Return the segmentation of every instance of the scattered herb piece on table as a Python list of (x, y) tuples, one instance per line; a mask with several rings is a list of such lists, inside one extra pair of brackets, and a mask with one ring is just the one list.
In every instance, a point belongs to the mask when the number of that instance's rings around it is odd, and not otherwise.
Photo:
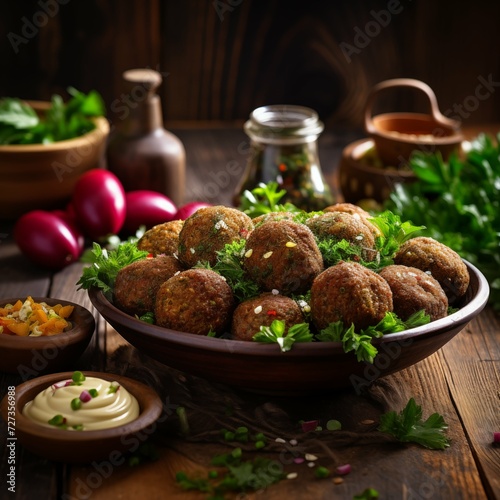
[(211, 464), (216, 467), (224, 468), (222, 472), (210, 471), (207, 478), (190, 478), (183, 472), (177, 472), (176, 480), (180, 487), (186, 490), (195, 490), (209, 494), (212, 499), (223, 499), (225, 494), (229, 492), (244, 492), (261, 490), (279, 481), (285, 477), (280, 464), (267, 458), (257, 457), (252, 460), (244, 460), (241, 448), (236, 448), (230, 453), (218, 455), (213, 458)]
[(359, 494), (355, 495), (352, 500), (375, 500), (379, 498), (379, 494), (378, 491), (373, 488), (366, 488), (364, 491)]
[(404, 409), (399, 414), (395, 411), (391, 411), (384, 414), (380, 417), (381, 423), (378, 429), (393, 436), (401, 442), (413, 442), (428, 448), (442, 450), (449, 446), (449, 441), (444, 432), (448, 427), (442, 416), (437, 413), (432, 414), (426, 421), (422, 420), (422, 410), (421, 406), (416, 404), (415, 400), (411, 398)]

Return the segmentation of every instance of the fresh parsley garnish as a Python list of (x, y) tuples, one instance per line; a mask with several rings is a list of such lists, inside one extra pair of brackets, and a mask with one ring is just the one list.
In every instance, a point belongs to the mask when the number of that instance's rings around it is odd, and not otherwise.
[(138, 249), (134, 241), (124, 241), (113, 250), (108, 251), (106, 248), (102, 248), (98, 243), (94, 242), (92, 250), (84, 255), (83, 261), (92, 263), (89, 267), (85, 267), (80, 278), (77, 283), (79, 289), (88, 289), (92, 287), (96, 287), (102, 290), (105, 295), (110, 299), (117, 273), (125, 266), (147, 257), (148, 252), (144, 251)]
[(318, 247), (323, 257), (325, 267), (333, 266), (341, 261), (355, 261), (366, 267), (374, 270), (378, 270), (388, 265), (393, 264), (393, 259), (402, 244), (410, 238), (415, 236), (415, 233), (424, 229), (424, 226), (416, 226), (408, 221), (402, 222), (400, 217), (388, 210), (370, 218), (369, 222), (378, 228), (381, 234), (375, 238), (375, 249), (377, 253), (376, 258), (371, 261), (363, 260), (364, 249), (360, 246), (346, 240), (338, 240), (334, 238), (317, 238)]
[(209, 268), (217, 272), (224, 277), (231, 288), (235, 297), (239, 302), (257, 296), (260, 292), (258, 285), (247, 276), (243, 266), (243, 262), (246, 240), (244, 239), (239, 239), (225, 245), (223, 249), (217, 252), (217, 261), (212, 267), (206, 262), (200, 262), (195, 267), (202, 267)]
[(422, 408), (411, 398), (404, 409), (399, 414), (395, 411), (391, 411), (384, 414), (380, 417), (380, 423), (379, 430), (393, 436), (401, 442), (414, 442), (431, 449), (437, 449), (442, 450), (449, 446), (449, 441), (444, 432), (448, 427), (442, 416), (437, 413), (432, 414), (426, 421), (422, 420)]
[(482, 134), (470, 142), (470, 148), (463, 158), (453, 154), (445, 163), (440, 154), (425, 154), (416, 151), (411, 157), (409, 164), (418, 178), (416, 182), (403, 185), (396, 185), (385, 207), (396, 212), (404, 219), (426, 226), (425, 236), (430, 236), (450, 247), (462, 257), (478, 267), (490, 283), (490, 303), (500, 311), (500, 217), (500, 134), (495, 141), (489, 136)]
[[(415, 226), (409, 220), (402, 222), (401, 217), (393, 212), (387, 210), (369, 219), (369, 222), (377, 227), (383, 235), (377, 236), (375, 240), (376, 246), (379, 256), (376, 263), (376, 268), (381, 268), (394, 263), (393, 259), (401, 245), (409, 239), (415, 236), (416, 233), (425, 229), (425, 226)], [(366, 263), (367, 267), (374, 267), (372, 263)]]
[(147, 312), (138, 317), (140, 320), (150, 324), (155, 324), (155, 317), (154, 312)]
[(242, 195), (239, 209), (253, 218), (267, 213), (281, 211), (296, 212), (300, 210), (297, 207), (291, 203), (279, 204), (279, 200), (286, 194), (286, 190), (282, 189), (278, 191), (278, 183), (274, 182), (270, 182), (266, 184), (260, 182), (257, 187), (251, 190), (245, 190)]
[(59, 94), (52, 97), (50, 107), (41, 119), (30, 105), (16, 98), (4, 98), (0, 100), (0, 144), (18, 144), (51, 143), (80, 136), (94, 129), (96, 124), (90, 118), (105, 115), (105, 107), (101, 97), (95, 90), (85, 94), (73, 88), (69, 88), (68, 91), (72, 97), (65, 105), (62, 98)]
[(382, 320), (378, 323), (356, 332), (353, 324), (346, 328), (342, 321), (331, 323), (317, 334), (315, 338), (320, 341), (327, 341), (342, 342), (344, 351), (347, 353), (353, 351), (358, 361), (364, 361), (371, 364), (378, 352), (377, 348), (371, 343), (373, 339), (380, 338), (385, 335), (410, 329), (430, 322), (430, 317), (422, 310), (415, 313), (405, 321), (401, 320), (394, 312), (387, 312)]
[(333, 238), (325, 238), (317, 241), (318, 247), (323, 257), (325, 267), (330, 267), (342, 261), (356, 261), (363, 265), (367, 264), (361, 259), (362, 250), (359, 246), (355, 245), (344, 239), (340, 240), (336, 240)]
[(254, 341), (266, 343), (278, 343), (282, 352), (286, 352), (290, 350), (292, 346), (295, 342), (311, 342), (314, 338), (307, 323), (303, 323), (292, 325), (285, 334), (286, 329), (285, 322), (280, 320), (274, 320), (270, 326), (261, 326), (259, 331), (253, 337)]

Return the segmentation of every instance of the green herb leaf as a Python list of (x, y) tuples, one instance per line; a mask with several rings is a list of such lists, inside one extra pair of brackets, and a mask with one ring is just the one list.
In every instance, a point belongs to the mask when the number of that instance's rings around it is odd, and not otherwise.
[(375, 500), (379, 498), (379, 494), (378, 491), (373, 488), (366, 488), (362, 493), (358, 494), (353, 497), (353, 500)]
[(258, 285), (248, 277), (243, 267), (243, 263), (246, 241), (245, 239), (239, 239), (225, 245), (223, 249), (217, 252), (217, 262), (211, 267), (207, 262), (199, 263), (193, 267), (200, 267), (209, 268), (217, 272), (224, 277), (231, 288), (235, 297), (239, 302), (257, 296), (260, 291)]
[(419, 179), (414, 184), (396, 185), (385, 207), (396, 212), (404, 219), (427, 226), (424, 234), (444, 243), (481, 270), (490, 283), (490, 302), (496, 310), (500, 310), (500, 219), (500, 148), (498, 137), (496, 141), (483, 133), (470, 142), (470, 149), (463, 158), (452, 154), (446, 163), (439, 154), (427, 155), (415, 152), (410, 159), (410, 165)]
[(62, 97), (56, 94), (52, 96), (50, 107), (40, 119), (37, 114), (31, 106), (16, 98), (5, 98), (0, 100), (0, 144), (33, 144), (38, 143), (42, 144), (79, 137), (95, 128), (95, 124), (91, 117), (102, 116), (106, 113), (102, 97), (96, 91), (92, 91), (87, 95), (72, 88), (67, 89), (73, 97), (65, 105)]
[[(369, 222), (376, 226), (383, 235), (376, 238), (376, 248), (379, 254), (379, 258), (376, 267), (381, 268), (393, 263), (394, 256), (404, 242), (413, 237), (419, 232), (425, 229), (425, 226), (415, 226), (408, 220), (402, 222), (401, 217), (390, 211), (387, 210), (369, 219)], [(372, 263), (368, 263), (366, 267), (373, 267)]]
[(106, 249), (101, 247), (98, 243), (94, 242), (92, 251), (85, 254), (83, 260), (91, 263), (91, 266), (83, 269), (83, 273), (77, 283), (79, 289), (88, 289), (92, 287), (96, 287), (102, 290), (107, 297), (111, 298), (114, 282), (120, 269), (132, 263), (147, 257), (148, 252), (144, 251), (138, 249), (135, 242), (131, 241), (125, 241), (118, 245), (115, 249), (108, 252)]
[(372, 343), (372, 339), (376, 338), (380, 338), (385, 335), (411, 329), (430, 322), (430, 317), (423, 310), (415, 313), (408, 320), (402, 321), (394, 312), (387, 312), (384, 317), (378, 324), (370, 326), (357, 333), (354, 329), (354, 324), (347, 328), (341, 320), (330, 324), (315, 336), (316, 340), (324, 341), (342, 342), (344, 351), (346, 353), (354, 351), (358, 361), (364, 361), (372, 364), (378, 351)]
[(39, 119), (35, 111), (29, 105), (18, 99), (12, 98), (5, 98), (0, 101), (0, 124), (11, 126), (16, 129), (28, 129), (34, 127), (39, 124)]
[(259, 331), (253, 337), (254, 341), (266, 343), (278, 343), (282, 352), (286, 352), (290, 350), (292, 346), (295, 342), (311, 342), (314, 338), (307, 323), (293, 324), (285, 335), (285, 330), (286, 330), (284, 321), (278, 320), (274, 320), (270, 326), (261, 326)]
[(426, 421), (422, 420), (422, 408), (411, 398), (404, 409), (399, 414), (394, 411), (387, 412), (381, 416), (379, 430), (390, 434), (402, 442), (414, 442), (431, 449), (444, 449), (449, 446), (449, 440), (443, 433), (448, 427), (442, 416), (436, 413), (432, 414)]
[(240, 205), (240, 209), (252, 218), (271, 212), (284, 211), (296, 212), (300, 210), (294, 205), (290, 203), (287, 203), (280, 205), (278, 203), (286, 193), (285, 189), (278, 190), (278, 183), (274, 182), (270, 182), (268, 183), (259, 183), (257, 187), (251, 190), (245, 190), (242, 194)]

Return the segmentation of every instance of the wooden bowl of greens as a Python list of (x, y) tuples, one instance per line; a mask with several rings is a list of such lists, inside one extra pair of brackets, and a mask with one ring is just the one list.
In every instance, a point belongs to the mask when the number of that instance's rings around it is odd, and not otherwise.
[(0, 99), (0, 190), (2, 194), (0, 201), (0, 219), (12, 220), (33, 209), (46, 209), (61, 208), (70, 198), (77, 180), (87, 170), (98, 167), (103, 159), (106, 141), (109, 131), (109, 124), (103, 116), (104, 108), (100, 96), (94, 91), (86, 95), (71, 89), (72, 97), (65, 105), (60, 96), (54, 96), (51, 102), (30, 101), (26, 102), (11, 98)]

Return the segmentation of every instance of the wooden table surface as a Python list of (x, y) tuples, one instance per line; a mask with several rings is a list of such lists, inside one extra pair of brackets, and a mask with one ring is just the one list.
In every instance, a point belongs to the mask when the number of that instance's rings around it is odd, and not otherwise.
[[(500, 448), (492, 444), (494, 431), (500, 431), (500, 318), (487, 306), (480, 315), (438, 352), (408, 369), (385, 378), (380, 388), (394, 410), (401, 410), (412, 395), (423, 408), (424, 417), (438, 411), (449, 425), (450, 447), (443, 451), (428, 450), (415, 445), (396, 445), (392, 443), (359, 443), (334, 450), (341, 463), (350, 463), (353, 471), (338, 485), (331, 479), (318, 480), (305, 465), (295, 467), (282, 460), (285, 471), (299, 471), (298, 479), (282, 481), (266, 490), (234, 498), (297, 499), (349, 499), (369, 487), (375, 488), (383, 499), (500, 499)], [(15, 453), (16, 493), (9, 493), (6, 479), (8, 450), (4, 445), (0, 452), (0, 498), (31, 499), (37, 498), (54, 499), (201, 499), (207, 497), (201, 493), (181, 491), (175, 483), (175, 472), (204, 473), (208, 470), (207, 452), (209, 444), (188, 442), (177, 435), (167, 436), (156, 442), (160, 457), (156, 460), (133, 467), (127, 465), (113, 468), (109, 474), (99, 473), (95, 466), (74, 466), (51, 462), (30, 453), (18, 444)], [(239, 168), (243, 169), (248, 153), (247, 137), (238, 129), (222, 129), (176, 130), (186, 147), (188, 164), (186, 200), (199, 199), (213, 203), (229, 204)], [(76, 263), (57, 273), (50, 273), (33, 265), (20, 254), (11, 237), (12, 225), (3, 225), (0, 231), (0, 298), (31, 295), (56, 297), (77, 302), (93, 310), (86, 292), (77, 290), (76, 283), (81, 273), (82, 264)], [(98, 326), (89, 347), (74, 368), (110, 371), (110, 356), (119, 346), (128, 344), (94, 311)], [(325, 171), (334, 185), (335, 171), (342, 148), (354, 136), (325, 133), (320, 140), (320, 157)], [(344, 415), (359, 415), (358, 408), (367, 403), (364, 396), (348, 391), (341, 395)], [(6, 393), (7, 387), (22, 382), (21, 376), (0, 373), (0, 399)], [(326, 465), (334, 469), (338, 464), (330, 457), (323, 457), (321, 447), (317, 451)], [(0, 428), (3, 443), (6, 434), (6, 425), (2, 421)]]

